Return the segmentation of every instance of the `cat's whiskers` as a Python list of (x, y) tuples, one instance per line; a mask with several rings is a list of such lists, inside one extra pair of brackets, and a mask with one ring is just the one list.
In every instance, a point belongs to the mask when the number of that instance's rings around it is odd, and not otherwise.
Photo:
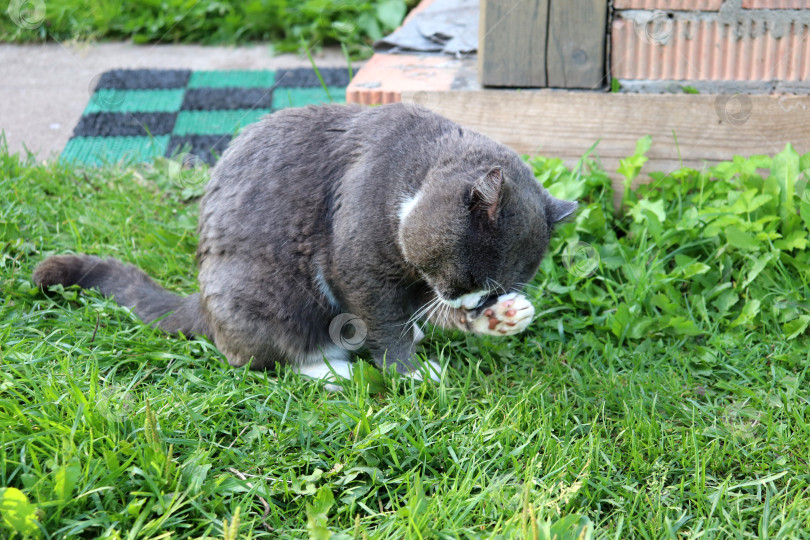
[(540, 286), (534, 285), (530, 283), (516, 283), (515, 286), (518, 289), (528, 289), (537, 291), (541, 291), (543, 290)]
[(437, 321), (439, 322), (439, 326), (446, 327), (449, 316), (449, 314), (452, 309), (457, 309), (445, 304), (443, 304), (438, 316)]
[(503, 286), (497, 281), (491, 278), (487, 278), (487, 289), (496, 292), (500, 291), (501, 294), (507, 294), (508, 292), (504, 286)]
[[(437, 310), (441, 313), (441, 310), (445, 307), (449, 307), (443, 301), (442, 303), (438, 297), (437, 299), (438, 301), (433, 309), (427, 317), (427, 320), (435, 319), (434, 316)], [(435, 333), (436, 325), (434, 323), (431, 333), (431, 340)]]
[(411, 326), (416, 324), (418, 320), (422, 318), (428, 311), (435, 306), (435, 304), (439, 302), (439, 298), (437, 297), (432, 300), (425, 305), (414, 313), (403, 325), (404, 327), (400, 335), (400, 339), (402, 338)]
[(449, 306), (446, 306), (446, 309), (444, 315), (443, 322), (443, 326), (448, 326), (448, 325), (450, 318), (451, 310)]

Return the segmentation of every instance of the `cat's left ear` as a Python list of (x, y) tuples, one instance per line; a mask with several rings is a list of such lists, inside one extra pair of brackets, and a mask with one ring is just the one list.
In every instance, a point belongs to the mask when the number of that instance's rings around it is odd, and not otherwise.
[(575, 213), (579, 206), (577, 202), (558, 199), (550, 195), (548, 195), (546, 210), (549, 224), (554, 224), (566, 219)]
[(471, 191), (470, 207), (471, 211), (485, 211), (490, 221), (494, 221), (497, 215), (500, 200), (504, 182), (503, 173), (501, 167), (494, 167), (483, 177), (474, 184)]

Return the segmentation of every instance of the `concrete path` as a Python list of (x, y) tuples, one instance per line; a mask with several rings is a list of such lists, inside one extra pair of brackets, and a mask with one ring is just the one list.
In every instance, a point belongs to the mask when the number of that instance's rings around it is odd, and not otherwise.
[[(261, 45), (242, 47), (208, 47), (189, 45), (169, 45), (139, 46), (128, 43), (90, 44), (0, 45), (0, 131), (4, 131), (11, 152), (19, 152), (27, 148), (43, 160), (58, 156), (64, 147), (88, 102), (100, 74), (108, 70), (117, 68), (234, 69), (278, 69), (310, 66), (310, 60), (304, 55), (286, 54), (272, 57), (269, 47)], [(339, 67), (347, 65), (340, 49), (328, 49), (314, 58), (318, 67)]]

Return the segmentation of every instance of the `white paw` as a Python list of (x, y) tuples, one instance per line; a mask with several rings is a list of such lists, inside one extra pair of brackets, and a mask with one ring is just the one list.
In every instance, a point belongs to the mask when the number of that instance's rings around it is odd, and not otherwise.
[(533, 319), (535, 311), (533, 305), (522, 295), (514, 293), (499, 296), (495, 304), (483, 310), (480, 316), (471, 323), (471, 327), (474, 332), (496, 336), (511, 335), (521, 332), (527, 328)]
[(427, 371), (429, 378), (435, 382), (440, 382), (441, 372), (441, 366), (436, 361), (428, 360), (428, 361), (414, 366), (416, 370), (407, 375), (407, 376), (419, 381), (424, 380), (424, 373)]

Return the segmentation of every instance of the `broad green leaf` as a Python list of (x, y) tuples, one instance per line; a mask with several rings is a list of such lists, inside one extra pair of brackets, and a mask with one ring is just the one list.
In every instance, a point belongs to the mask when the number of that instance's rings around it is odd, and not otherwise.
[(760, 247), (760, 243), (755, 240), (755, 238), (736, 227), (732, 226), (725, 229), (729, 244), (739, 249), (750, 250), (758, 250)]
[(651, 148), (652, 138), (649, 134), (638, 139), (637, 142), (635, 152), (635, 156), (642, 156), (646, 154), (649, 150)]
[(784, 150), (775, 156), (772, 163), (771, 173), (776, 178), (779, 183), (781, 191), (780, 198), (782, 204), (781, 215), (783, 221), (787, 221), (787, 217), (795, 213), (794, 198), (796, 194), (796, 185), (799, 173), (799, 155), (794, 149), (791, 144), (787, 144)]
[(319, 514), (326, 515), (334, 504), (334, 497), (328, 486), (322, 486), (317, 492), (313, 500), (313, 510)]
[(634, 208), (629, 212), (633, 215), (636, 222), (640, 221), (640, 216), (643, 210), (647, 210), (654, 214), (661, 223), (665, 222), (666, 218), (666, 212), (664, 206), (664, 201), (660, 199), (656, 201), (651, 201), (648, 199), (641, 199)]
[(630, 184), (639, 174), (643, 165), (645, 164), (648, 158), (644, 155), (648, 151), (651, 146), (651, 136), (648, 135), (641, 138), (637, 141), (636, 148), (634, 155), (620, 160), (618, 172), (625, 177), (625, 189), (629, 188)]
[(767, 265), (774, 257), (774, 254), (770, 253), (759, 256), (756, 260), (754, 264), (748, 273), (745, 281), (742, 286), (743, 289), (747, 288), (762, 271)]
[(680, 231), (687, 230), (691, 231), (697, 227), (699, 223), (699, 215), (697, 209), (692, 206), (684, 211), (679, 221), (676, 226), (676, 229)]
[(307, 503), (305, 508), (307, 516), (307, 528), (310, 540), (329, 540), (332, 534), (327, 527), (328, 523), (328, 514), (334, 503), (334, 497), (329, 487), (325, 485), (318, 489), (312, 500), (312, 504)]
[(786, 335), (786, 339), (790, 340), (794, 339), (800, 334), (804, 333), (810, 323), (810, 315), (802, 315), (797, 318), (784, 324), (783, 327), (783, 331)]
[(365, 31), (366, 34), (374, 41), (381, 39), (383, 37), (383, 33), (377, 18), (369, 12), (363, 12), (357, 19), (357, 23), (358, 27)]
[(608, 318), (608, 324), (612, 332), (616, 337), (620, 338), (625, 334), (625, 329), (629, 326), (630, 320), (630, 314), (626, 304), (621, 304), (617, 306), (615, 313)]
[(81, 470), (76, 460), (70, 464), (62, 465), (56, 472), (54, 476), (54, 494), (58, 500), (65, 501), (69, 499), (75, 486), (81, 475)]
[(730, 325), (731, 328), (751, 323), (759, 313), (760, 309), (760, 301), (755, 299), (749, 299), (745, 304), (740, 314)]
[(693, 336), (702, 333), (701, 329), (691, 320), (680, 316), (676, 316), (671, 318), (667, 324), (667, 327), (672, 328), (676, 333), (684, 335)]
[(803, 200), (799, 202), (800, 208), (800, 214), (803, 221), (805, 225), (805, 229), (810, 230), (810, 199), (806, 200), (808, 201)]
[(148, 500), (144, 498), (138, 498), (140, 499), (135, 499), (131, 501), (127, 505), (126, 510), (128, 515), (134, 517), (140, 514), (141, 510), (143, 506)]
[(681, 309), (679, 305), (675, 302), (667, 295), (659, 293), (654, 296), (652, 300), (653, 305), (658, 308), (667, 313), (671, 314), (675, 314)]
[(656, 213), (647, 209), (643, 209), (643, 214), (646, 219), (648, 229), (655, 242), (660, 244), (662, 240), (663, 227), (661, 221)]
[(380, 22), (382, 22), (387, 30), (392, 30), (398, 27), (402, 22), (407, 12), (407, 7), (404, 1), (400, 0), (387, 0), (377, 4), (377, 17)]
[(772, 200), (772, 196), (768, 194), (759, 194), (749, 201), (747, 203), (746, 211), (750, 213), (755, 211), (767, 203)]
[(549, 534), (549, 540), (590, 540), (593, 538), (594, 526), (590, 519), (586, 516), (575, 514), (571, 514), (560, 519), (550, 526)]
[(706, 273), (712, 268), (704, 263), (696, 262), (681, 268), (682, 276), (687, 279), (692, 277), (696, 275), (700, 275)]
[(26, 495), (18, 489), (11, 487), (6, 488), (0, 488), (0, 514), (4, 525), (20, 535), (39, 536), (40, 530), (37, 524), (36, 506), (30, 503)]
[(793, 249), (803, 250), (807, 247), (808, 239), (808, 232), (802, 228), (789, 233), (787, 237), (774, 242), (774, 247), (781, 250), (790, 251), (795, 250)]

